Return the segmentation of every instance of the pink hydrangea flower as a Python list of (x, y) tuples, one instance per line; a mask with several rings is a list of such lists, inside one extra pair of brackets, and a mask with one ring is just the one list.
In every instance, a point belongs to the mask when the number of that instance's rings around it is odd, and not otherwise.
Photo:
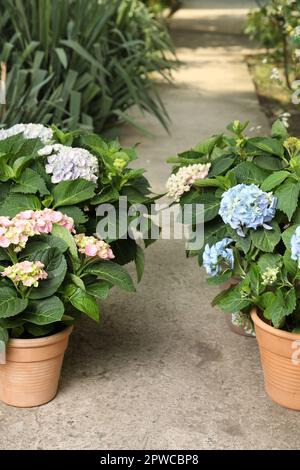
[(113, 259), (114, 255), (109, 245), (104, 241), (96, 238), (92, 236), (86, 236), (83, 234), (74, 235), (75, 241), (78, 247), (78, 251), (83, 254), (90, 257), (98, 257), (104, 259)]
[(27, 210), (17, 214), (14, 218), (10, 219), (6, 217), (0, 217), (0, 247), (6, 248), (14, 244), (14, 251), (17, 252), (24, 248), (29, 238), (35, 235), (51, 233), (53, 224), (58, 224), (64, 227), (71, 232), (75, 232), (74, 227), (74, 222), (72, 218), (58, 211), (46, 208), (46, 209), (39, 211)]
[(5, 268), (1, 275), (8, 278), (15, 284), (21, 283), (27, 287), (38, 287), (39, 283), (39, 280), (47, 279), (48, 275), (46, 271), (43, 270), (44, 266), (42, 262), (38, 261), (34, 262), (28, 261), (24, 261)]

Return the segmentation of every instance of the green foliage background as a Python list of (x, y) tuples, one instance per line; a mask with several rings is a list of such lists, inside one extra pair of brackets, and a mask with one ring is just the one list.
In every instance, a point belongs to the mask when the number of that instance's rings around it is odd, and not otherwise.
[(166, 79), (170, 79), (170, 71), (176, 64), (173, 47), (167, 30), (162, 22), (155, 19), (154, 15), (140, 0), (27, 0), (26, 4), (21, 0), (2, 0), (0, 6), (0, 59), (7, 67), (6, 87), (7, 91), (7, 106), (0, 106), (0, 124), (8, 126), (21, 122), (54, 123), (65, 129), (85, 128), (99, 131), (115, 125), (117, 121), (124, 120), (136, 124), (126, 112), (134, 103), (143, 111), (154, 114), (166, 128), (168, 120), (167, 113), (153, 85), (153, 71)]

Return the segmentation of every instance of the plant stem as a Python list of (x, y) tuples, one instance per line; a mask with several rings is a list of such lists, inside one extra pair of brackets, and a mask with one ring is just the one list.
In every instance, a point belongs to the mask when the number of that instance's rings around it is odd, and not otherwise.
[(292, 90), (292, 88), (289, 76), (289, 56), (287, 40), (287, 36), (283, 29), (282, 37), (283, 45), (283, 49), (284, 69), (284, 73), (287, 87), (291, 90)]

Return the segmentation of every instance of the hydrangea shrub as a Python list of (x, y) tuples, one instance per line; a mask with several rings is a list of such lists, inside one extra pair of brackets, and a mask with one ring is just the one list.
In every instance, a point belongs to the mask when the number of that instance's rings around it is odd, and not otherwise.
[[(202, 249), (193, 251), (188, 247), (187, 252), (188, 256), (198, 256), (199, 265), (204, 266), (209, 277), (208, 282), (214, 285), (221, 285), (233, 281), (231, 287), (222, 291), (213, 301), (213, 305), (218, 305), (222, 310), (232, 313), (241, 312), (248, 316), (253, 307), (257, 307), (261, 314), (274, 327), (296, 332), (300, 331), (299, 289), (300, 269), (300, 211), (299, 204), (300, 182), (300, 140), (289, 136), (287, 130), (280, 121), (276, 121), (272, 128), (271, 136), (255, 136), (246, 134), (247, 124), (235, 121), (228, 126), (229, 134), (216, 135), (201, 142), (192, 149), (170, 158), (169, 162), (173, 164), (173, 174), (188, 174), (195, 165), (208, 165), (209, 169), (208, 173), (204, 178), (194, 179), (177, 198), (174, 190), (170, 195), (182, 205), (192, 202), (202, 204), (204, 208), (204, 245)], [(166, 186), (169, 191), (169, 181)]]
[(111, 287), (115, 286), (130, 292), (135, 290), (131, 277), (123, 267), (110, 261), (114, 256), (111, 247), (103, 241), (97, 240), (80, 233), (75, 234), (74, 220), (58, 211), (47, 209), (41, 210), (29, 210), (19, 213), (14, 218), (0, 217), (0, 340), (7, 342), (11, 338), (19, 337), (23, 338), (40, 337), (55, 333), (74, 323), (82, 313), (99, 322), (99, 302), (107, 297)]
[[(73, 218), (76, 229), (88, 236), (94, 236), (97, 224), (101, 219), (95, 214), (99, 204), (111, 203), (118, 209), (119, 197), (126, 195), (129, 207), (141, 203), (149, 207), (153, 200), (148, 182), (142, 169), (131, 169), (129, 164), (137, 158), (135, 148), (123, 148), (117, 140), (106, 141), (96, 134), (83, 131), (63, 132), (54, 126), (49, 128), (39, 124), (20, 124), (0, 131), (0, 217), (13, 217), (18, 213), (27, 210), (35, 211), (54, 210)], [(110, 244), (115, 255), (115, 261), (120, 264), (124, 264), (135, 260), (139, 279), (141, 278), (144, 262), (142, 249), (131, 237), (123, 238), (117, 234), (115, 239), (103, 240)], [(149, 233), (151, 233), (151, 221), (148, 221)]]

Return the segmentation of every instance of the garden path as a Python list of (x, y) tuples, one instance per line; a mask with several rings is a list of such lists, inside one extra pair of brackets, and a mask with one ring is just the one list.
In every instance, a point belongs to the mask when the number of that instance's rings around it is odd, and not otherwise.
[[(198, 269), (195, 259), (186, 260), (183, 241), (159, 241), (147, 249), (145, 274), (136, 295), (115, 292), (103, 307), (103, 322), (100, 328), (85, 320), (73, 335), (64, 366), (61, 390), (55, 401), (37, 409), (21, 410), (0, 405), (0, 448), (57, 449), (81, 449), (140, 448), (150, 449), (279, 448), (297, 448), (299, 444), (299, 415), (281, 408), (268, 400), (265, 395), (256, 341), (232, 334), (225, 325), (224, 315), (211, 307), (209, 301), (214, 295), (213, 289), (206, 286), (204, 273)], [(175, 75), (176, 86), (160, 85), (163, 100), (171, 117), (170, 135), (166, 134), (152, 117), (142, 117), (139, 122), (154, 134), (148, 138), (129, 128), (124, 128), (122, 143), (142, 142), (139, 148), (140, 164), (146, 168), (155, 191), (162, 191), (170, 170), (165, 161), (167, 157), (192, 146), (205, 137), (223, 130), (232, 119), (250, 119), (253, 125), (261, 125), (267, 131), (267, 122), (259, 107), (243, 56), (248, 44), (240, 30), (247, 11), (254, 1), (212, 0), (186, 1), (186, 7), (174, 16), (171, 26), (179, 58), (186, 63)]]

